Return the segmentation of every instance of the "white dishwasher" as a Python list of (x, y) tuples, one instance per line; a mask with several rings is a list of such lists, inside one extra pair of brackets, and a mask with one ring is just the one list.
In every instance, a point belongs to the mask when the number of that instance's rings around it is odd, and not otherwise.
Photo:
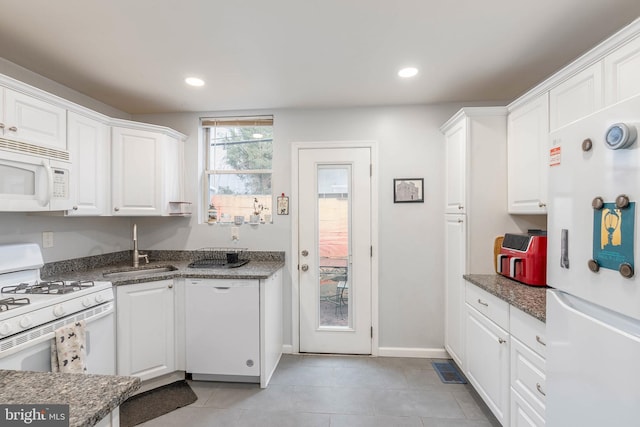
[(186, 279), (185, 300), (186, 354), (186, 371), (191, 374), (194, 380), (260, 382), (259, 280), (209, 279)]

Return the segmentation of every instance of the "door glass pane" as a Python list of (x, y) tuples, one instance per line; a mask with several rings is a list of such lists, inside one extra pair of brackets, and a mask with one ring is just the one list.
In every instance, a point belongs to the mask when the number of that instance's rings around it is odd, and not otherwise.
[(343, 328), (348, 328), (352, 326), (349, 267), (350, 241), (350, 199), (349, 195), (351, 176), (351, 165), (320, 165), (318, 169), (318, 224), (319, 284), (319, 305), (318, 310), (320, 327)]

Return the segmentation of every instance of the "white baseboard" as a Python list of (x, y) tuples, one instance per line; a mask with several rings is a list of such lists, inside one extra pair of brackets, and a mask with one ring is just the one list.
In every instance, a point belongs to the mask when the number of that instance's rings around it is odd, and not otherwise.
[(444, 348), (411, 348), (389, 347), (380, 347), (378, 350), (378, 357), (400, 357), (444, 359), (449, 359), (450, 357)]
[(291, 345), (283, 344), (282, 351), (283, 354), (293, 354), (293, 346)]

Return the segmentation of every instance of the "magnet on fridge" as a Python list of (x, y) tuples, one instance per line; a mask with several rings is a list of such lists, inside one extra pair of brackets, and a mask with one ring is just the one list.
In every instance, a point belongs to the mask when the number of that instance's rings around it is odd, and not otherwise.
[(285, 193), (282, 193), (281, 196), (277, 197), (277, 214), (280, 215), (288, 215), (289, 213), (289, 197), (285, 196)]

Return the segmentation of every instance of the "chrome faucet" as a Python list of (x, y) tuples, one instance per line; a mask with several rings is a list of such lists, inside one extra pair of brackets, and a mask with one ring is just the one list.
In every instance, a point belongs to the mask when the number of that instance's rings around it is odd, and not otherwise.
[(133, 267), (138, 267), (139, 265), (139, 261), (142, 257), (143, 258), (145, 259), (146, 263), (149, 263), (148, 254), (140, 254), (138, 250), (137, 235), (137, 224), (134, 223), (133, 226), (133, 256), (132, 254)]

